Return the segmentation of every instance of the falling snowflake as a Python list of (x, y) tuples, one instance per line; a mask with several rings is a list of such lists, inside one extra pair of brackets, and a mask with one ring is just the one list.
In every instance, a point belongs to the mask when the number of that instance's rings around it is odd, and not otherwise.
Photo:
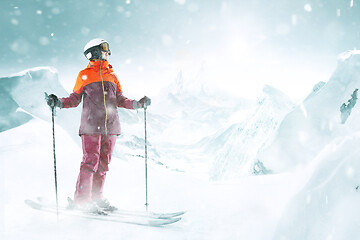
[(14, 25), (18, 25), (19, 23), (19, 21), (18, 20), (13, 18), (12, 20), (11, 18), (11, 23)]
[(297, 15), (293, 14), (291, 18), (291, 21), (294, 26), (297, 25)]
[(186, 2), (186, 0), (174, 0), (174, 2), (179, 3), (177, 4), (184, 5)]
[(306, 10), (304, 11), (311, 12), (312, 10), (312, 8), (310, 4), (305, 4), (304, 9)]
[(341, 15), (341, 10), (339, 9), (338, 8), (336, 13), (339, 18)]

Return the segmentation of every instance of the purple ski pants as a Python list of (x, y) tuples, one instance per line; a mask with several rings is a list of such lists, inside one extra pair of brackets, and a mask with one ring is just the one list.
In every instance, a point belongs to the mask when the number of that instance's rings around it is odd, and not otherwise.
[(83, 156), (83, 161), (81, 162), (80, 171), (76, 185), (76, 190), (74, 195), (74, 199), (76, 204), (81, 204), (100, 199), (103, 197), (103, 189), (106, 176), (106, 172), (109, 170), (108, 166), (111, 160), (111, 155), (113, 151), (115, 145), (116, 139), (116, 135), (81, 135), (82, 140)]

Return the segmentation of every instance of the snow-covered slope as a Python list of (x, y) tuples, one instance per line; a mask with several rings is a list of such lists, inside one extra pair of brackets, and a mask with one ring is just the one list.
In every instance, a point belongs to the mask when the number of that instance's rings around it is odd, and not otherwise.
[(298, 167), (304, 166), (313, 160), (325, 146), (335, 138), (353, 132), (360, 130), (359, 119), (360, 121), (360, 112), (357, 105), (353, 110), (352, 113), (345, 124), (341, 124), (340, 113), (340, 108), (343, 103), (347, 102), (354, 90), (360, 86), (360, 54), (353, 52), (348, 55), (347, 58), (339, 58), (337, 69), (327, 83), (316, 86), (315, 90), (304, 101), (285, 117), (280, 126), (275, 139), (269, 147), (260, 152), (258, 157), (260, 161), (264, 163), (266, 167), (276, 172), (281, 172), (295, 169)]
[[(301, 177), (287, 174), (244, 178), (238, 182), (218, 184), (182, 173), (166, 170), (153, 162), (149, 162), (148, 177), (150, 211), (169, 211), (186, 210), (187, 212), (181, 222), (162, 228), (152, 228), (63, 216), (57, 220), (56, 215), (31, 209), (24, 203), (24, 199), (32, 199), (40, 196), (55, 203), (53, 158), (52, 160), (52, 136), (49, 130), (51, 124), (38, 119), (33, 119), (27, 123), (0, 134), (0, 167), (7, 170), (0, 174), (0, 239), (11, 240), (67, 239), (72, 240), (85, 238), (89, 240), (104, 239), (136, 239), (208, 239), (212, 240), (223, 239), (268, 239), (270, 234), (275, 230), (276, 224), (286, 203), (302, 184)], [(114, 204), (123, 209), (144, 210), (145, 196), (144, 160), (134, 157), (128, 157), (129, 161), (125, 161), (121, 158), (113, 157), (107, 177), (105, 196)], [(59, 204), (66, 204), (66, 198), (73, 195), (78, 172), (80, 166), (82, 151), (77, 145), (71, 143), (71, 138), (64, 129), (58, 128), (57, 135), (57, 167)], [(263, 231), (257, 230), (260, 222)], [(281, 185), (285, 181), (288, 185)]]
[(310, 170), (312, 174), (310, 179), (306, 185), (288, 204), (275, 233), (273, 239), (295, 240), (342, 239), (358, 239), (360, 232), (360, 177), (360, 164), (359, 160), (360, 152), (360, 133), (358, 132), (348, 136), (337, 138), (327, 145), (313, 161)]

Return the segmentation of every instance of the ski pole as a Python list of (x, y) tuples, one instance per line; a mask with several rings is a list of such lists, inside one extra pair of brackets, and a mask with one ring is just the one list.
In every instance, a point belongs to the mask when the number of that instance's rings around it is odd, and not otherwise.
[(145, 178), (146, 194), (146, 201), (145, 205), (146, 207), (146, 211), (148, 211), (148, 187), (147, 170), (147, 137), (146, 120), (146, 111), (147, 107), (148, 106), (144, 105), (144, 121), (145, 137)]
[(56, 199), (56, 203), (57, 219), (59, 215), (58, 206), (58, 195), (57, 180), (57, 176), (56, 161), (55, 144), (55, 131), (54, 122), (55, 110), (55, 106), (53, 106), (51, 107), (52, 113), (52, 123), (53, 141), (53, 149), (54, 165), (54, 169), (55, 187)]

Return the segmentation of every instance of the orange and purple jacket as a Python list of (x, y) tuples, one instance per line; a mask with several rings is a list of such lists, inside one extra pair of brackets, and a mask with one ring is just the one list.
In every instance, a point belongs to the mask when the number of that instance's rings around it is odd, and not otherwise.
[(130, 109), (137, 109), (137, 100), (131, 100), (123, 96), (121, 86), (111, 66), (107, 61), (102, 60), (100, 61), (90, 61), (86, 69), (79, 72), (73, 92), (68, 98), (61, 98), (63, 108), (70, 108), (77, 107), (83, 98), (83, 108), (81, 118), (81, 122), (79, 131), (79, 135), (89, 135), (100, 134), (119, 135), (121, 132), (117, 108), (120, 107)]

